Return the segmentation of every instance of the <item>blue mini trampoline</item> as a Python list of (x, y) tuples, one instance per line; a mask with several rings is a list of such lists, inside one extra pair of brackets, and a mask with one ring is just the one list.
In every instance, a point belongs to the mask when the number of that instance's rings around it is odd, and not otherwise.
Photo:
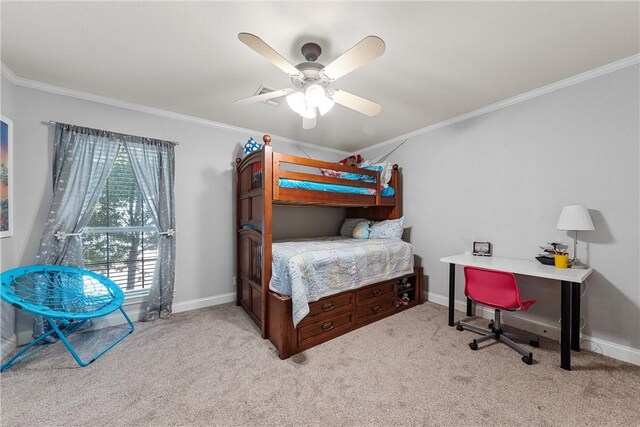
[[(1, 277), (0, 296), (4, 301), (19, 309), (42, 317), (50, 325), (51, 329), (28, 344), (1, 366), (0, 372), (26, 359), (39, 350), (28, 351), (54, 333), (62, 341), (79, 365), (84, 367), (92, 363), (134, 331), (134, 326), (122, 307), (124, 300), (124, 293), (111, 279), (93, 272), (73, 267), (46, 265), (36, 265), (16, 268), (2, 273)], [(128, 332), (110, 344), (87, 362), (81, 359), (67, 337), (80, 328), (87, 320), (107, 315), (117, 310), (121, 311), (129, 326)]]

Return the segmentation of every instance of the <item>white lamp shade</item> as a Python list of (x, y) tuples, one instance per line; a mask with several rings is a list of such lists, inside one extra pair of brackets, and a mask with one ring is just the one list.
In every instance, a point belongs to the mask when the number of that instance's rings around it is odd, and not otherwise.
[(579, 205), (563, 206), (557, 225), (557, 230), (586, 231), (591, 231), (595, 230), (594, 226), (587, 209), (584, 207)]

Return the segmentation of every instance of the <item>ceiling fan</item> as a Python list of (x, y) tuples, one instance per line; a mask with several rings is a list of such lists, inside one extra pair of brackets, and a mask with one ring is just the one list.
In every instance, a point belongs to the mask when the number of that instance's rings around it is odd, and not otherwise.
[(385, 42), (377, 36), (367, 36), (342, 55), (326, 66), (316, 62), (322, 51), (319, 45), (315, 43), (307, 43), (301, 47), (301, 51), (306, 61), (294, 66), (260, 38), (252, 34), (243, 32), (238, 34), (239, 40), (288, 74), (291, 78), (294, 88), (288, 88), (265, 93), (235, 101), (238, 105), (265, 101), (285, 96), (289, 107), (302, 117), (304, 130), (315, 128), (317, 113), (324, 116), (336, 103), (368, 116), (375, 116), (380, 113), (382, 108), (379, 104), (348, 92), (330, 87), (332, 82), (366, 64), (383, 54), (385, 50)]

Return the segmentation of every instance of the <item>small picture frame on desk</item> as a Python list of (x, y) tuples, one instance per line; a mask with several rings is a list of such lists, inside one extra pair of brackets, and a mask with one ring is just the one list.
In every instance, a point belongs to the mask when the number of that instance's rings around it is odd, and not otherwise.
[(473, 250), (472, 254), (476, 256), (492, 256), (492, 244), (489, 242), (473, 242)]

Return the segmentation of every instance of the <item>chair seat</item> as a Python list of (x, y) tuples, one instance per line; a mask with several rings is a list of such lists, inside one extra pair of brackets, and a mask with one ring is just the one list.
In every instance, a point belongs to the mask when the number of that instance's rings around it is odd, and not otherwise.
[[(34, 339), (0, 366), (0, 372), (5, 370), (38, 352), (41, 347), (37, 345), (56, 337), (63, 343), (80, 366), (86, 366), (92, 363), (134, 331), (135, 327), (122, 307), (124, 300), (124, 294), (117, 284), (107, 277), (93, 272), (68, 266), (50, 265), (36, 265), (12, 269), (0, 274), (0, 299), (21, 310), (35, 315), (42, 316), (43, 320), (50, 328)], [(82, 329), (82, 325), (90, 319), (107, 315), (119, 309), (129, 327), (128, 331), (105, 347), (88, 361), (82, 360), (67, 337), (71, 334)]]
[(534, 299), (528, 299), (526, 300), (522, 300), (521, 303), (522, 305), (521, 310), (523, 311), (527, 311), (529, 307), (535, 303), (537, 301)]
[(529, 307), (537, 301), (534, 299), (521, 300), (521, 305), (513, 304), (503, 305), (505, 304), (496, 304), (492, 302), (480, 300), (481, 299), (475, 299), (470, 297), (473, 301), (493, 308), (506, 310), (509, 311), (519, 311), (517, 310), (527, 311)]
[(54, 319), (79, 320), (104, 316), (113, 312), (120, 308), (124, 301), (124, 293), (114, 282), (106, 277), (87, 270), (65, 266), (41, 265), (35, 265), (26, 267), (20, 267), (3, 273), (0, 288), (0, 296), (2, 300), (24, 311)]

